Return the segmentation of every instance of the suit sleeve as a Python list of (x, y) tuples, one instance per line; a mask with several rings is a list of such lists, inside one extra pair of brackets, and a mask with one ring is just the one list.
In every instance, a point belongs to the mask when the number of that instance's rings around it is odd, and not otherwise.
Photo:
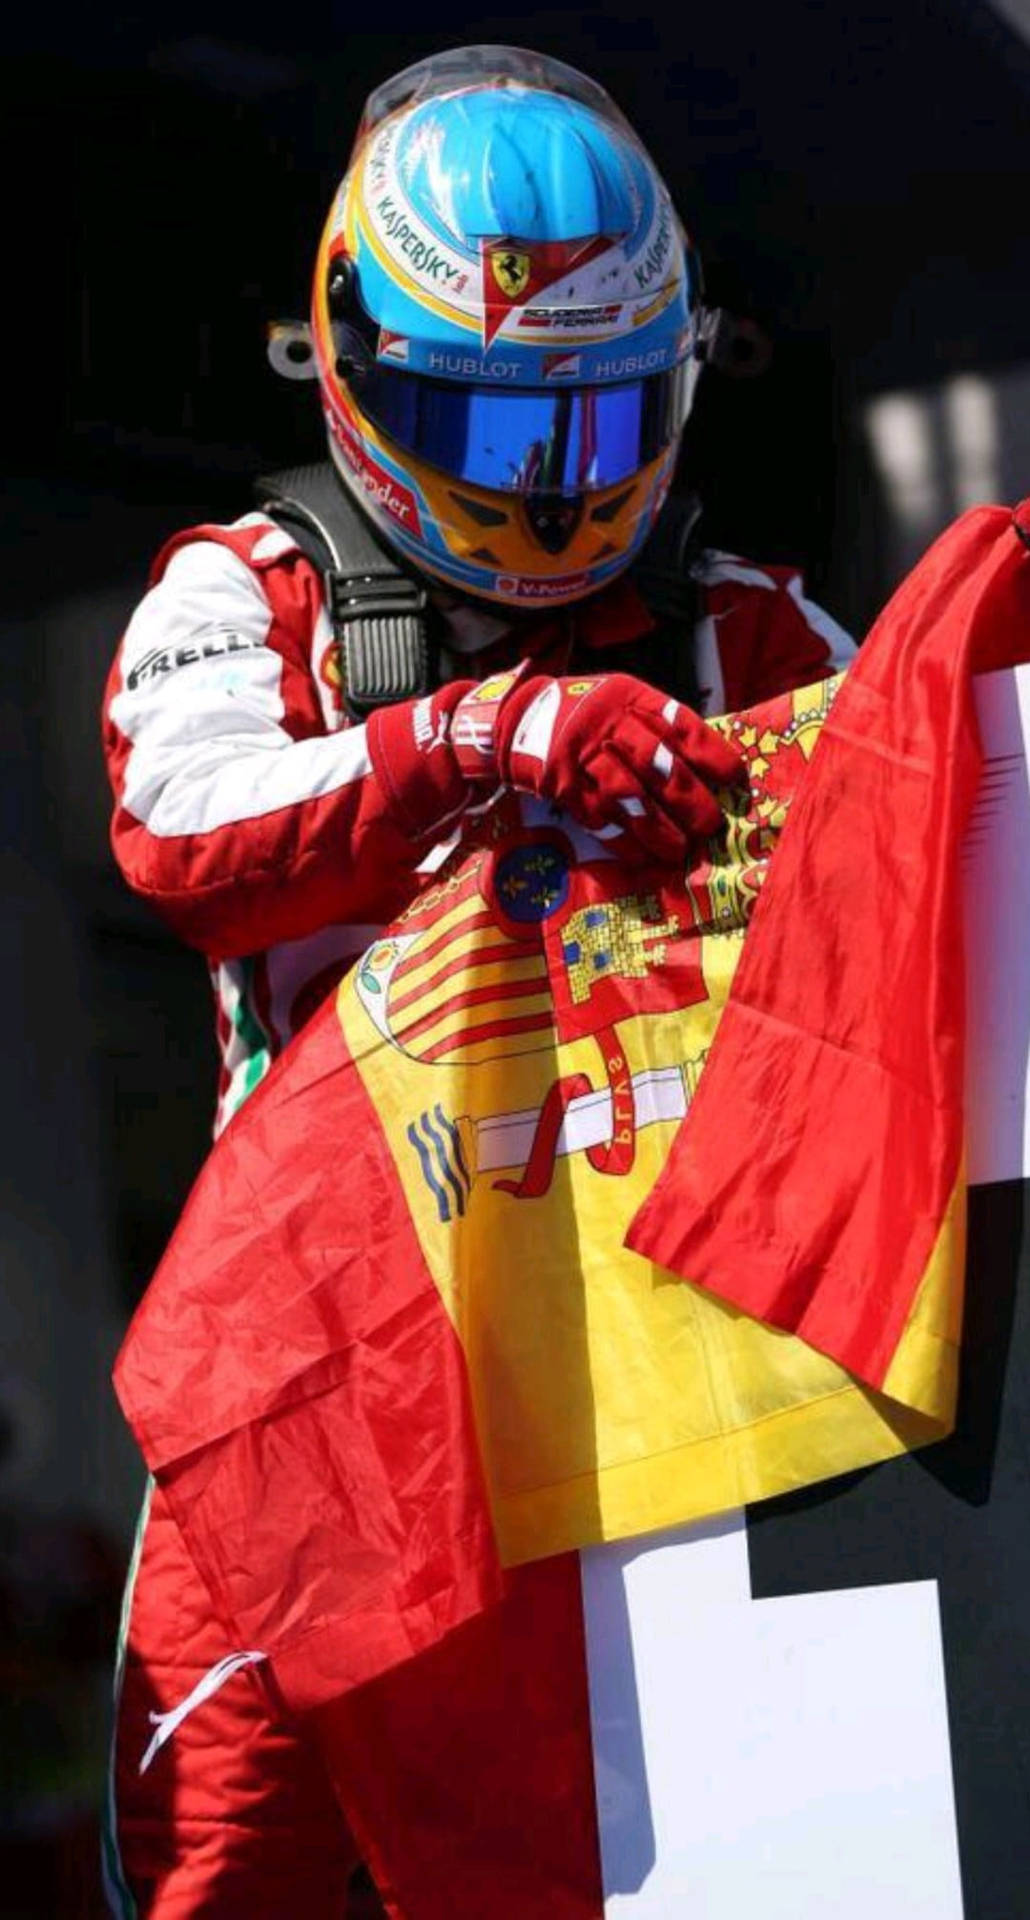
[(840, 672), (853, 660), (857, 649), (849, 635), (826, 611), (805, 596), (801, 574), (787, 567), (761, 566), (728, 554), (709, 552), (697, 572), (702, 596), (697, 631), (697, 657), (704, 712), (735, 711)]
[(111, 843), (125, 880), (156, 907), (183, 939), (219, 960), (252, 953), (341, 921), (388, 918), (411, 894), (413, 870), (446, 819), (461, 810), (466, 793), (433, 706), (443, 695), (385, 710), (368, 725), (328, 731), (312, 665), (312, 650), (326, 617), (316, 572), (296, 551), (283, 563), (283, 536), (266, 522), (263, 539), (280, 564), (264, 575), (232, 545), (201, 537), (178, 546), (129, 623), (108, 682), (104, 714), (105, 751), (115, 798)]

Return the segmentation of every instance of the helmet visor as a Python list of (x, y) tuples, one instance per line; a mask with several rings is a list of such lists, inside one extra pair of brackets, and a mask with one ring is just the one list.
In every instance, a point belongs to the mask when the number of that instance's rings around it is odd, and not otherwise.
[(401, 449), (456, 480), (489, 490), (555, 494), (602, 490), (630, 478), (652, 463), (680, 433), (688, 414), (699, 363), (692, 358), (671, 369), (623, 384), (515, 392), (465, 387), (373, 364), (352, 373), (350, 385), (360, 409)]
[(356, 150), (381, 122), (401, 106), (420, 104), (424, 100), (470, 87), (515, 85), (544, 90), (569, 97), (616, 123), (636, 142), (637, 137), (613, 101), (600, 84), (560, 60), (530, 50), (502, 45), (474, 45), (445, 50), (418, 62), (381, 84), (367, 99), (356, 142)]

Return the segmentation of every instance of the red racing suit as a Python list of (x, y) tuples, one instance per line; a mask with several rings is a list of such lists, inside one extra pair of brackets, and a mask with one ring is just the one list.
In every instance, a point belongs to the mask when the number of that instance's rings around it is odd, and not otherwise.
[[(461, 810), (450, 756), (429, 753), (398, 768), (384, 727), (347, 724), (319, 572), (275, 523), (254, 512), (231, 525), (192, 528), (166, 545), (119, 649), (104, 700), (105, 745), (115, 798), (112, 846), (124, 876), (209, 963), (215, 990), (221, 1066), (216, 1131), (226, 1122), (347, 965), (418, 889), (420, 868)], [(217, 1696), (203, 1699), (141, 1775), (153, 1714), (167, 1713), (231, 1652), (157, 1490), (151, 1491), (128, 1587), (117, 1678), (118, 1720), (112, 1758), (111, 1820), (105, 1839), (105, 1874), (112, 1911), (175, 1920), (211, 1913), (223, 1920), (257, 1920), (294, 1910), (312, 1920), (358, 1912), (347, 1885), (358, 1858), (317, 1749), (278, 1716), (255, 1667), (238, 1669)], [(830, 674), (852, 658), (853, 644), (832, 619), (805, 598), (798, 573), (708, 551), (697, 558), (694, 663), (703, 713), (733, 709)], [(473, 678), (531, 652), (540, 671), (605, 668), (605, 651), (631, 644), (654, 626), (643, 602), (625, 579), (566, 614), (508, 626), (499, 608), (451, 615), (443, 677)]]

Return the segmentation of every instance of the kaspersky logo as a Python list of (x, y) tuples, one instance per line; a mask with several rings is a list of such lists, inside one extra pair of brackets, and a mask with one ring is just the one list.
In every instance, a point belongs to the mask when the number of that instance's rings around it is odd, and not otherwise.
[(593, 236), (570, 241), (526, 242), (514, 237), (481, 241), (481, 289), (483, 313), (483, 345), (488, 346), (510, 314), (538, 298), (545, 289), (567, 278), (574, 269), (582, 268), (617, 244), (621, 236)]

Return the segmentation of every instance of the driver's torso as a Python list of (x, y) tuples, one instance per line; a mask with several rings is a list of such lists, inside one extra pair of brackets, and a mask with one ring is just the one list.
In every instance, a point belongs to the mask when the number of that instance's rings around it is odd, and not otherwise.
[[(284, 939), (283, 901), (307, 857), (325, 856), (326, 810), (342, 779), (354, 792), (373, 777), (362, 747), (363, 728), (347, 723), (335, 648), (319, 574), (282, 529), (258, 513), (226, 526), (203, 526), (177, 536), (157, 559), (151, 587), (129, 623), (109, 685), (105, 713), (109, 765), (121, 805), (113, 839), (124, 872), (208, 958), (214, 987), (220, 1068), (216, 1131), (220, 1131), (340, 974), (420, 887), (419, 861), (374, 853), (359, 817), (342, 812), (333, 855), (341, 881), (315, 925)], [(799, 574), (704, 549), (693, 568), (696, 611), (686, 664), (694, 703), (705, 715), (736, 708), (837, 671), (853, 655), (852, 642), (830, 617), (805, 598)], [(446, 618), (440, 670), (444, 678), (479, 678), (530, 653), (541, 672), (628, 671), (662, 682), (654, 620), (626, 577), (576, 606), (508, 623), (499, 609), (453, 604)], [(260, 863), (268, 837), (272, 754), (308, 741), (278, 797), (289, 802), (288, 850), (248, 921), (250, 951), (239, 953), (240, 935), (227, 932), (224, 875)], [(327, 775), (327, 759), (347, 760)], [(326, 737), (342, 734), (339, 750)]]

